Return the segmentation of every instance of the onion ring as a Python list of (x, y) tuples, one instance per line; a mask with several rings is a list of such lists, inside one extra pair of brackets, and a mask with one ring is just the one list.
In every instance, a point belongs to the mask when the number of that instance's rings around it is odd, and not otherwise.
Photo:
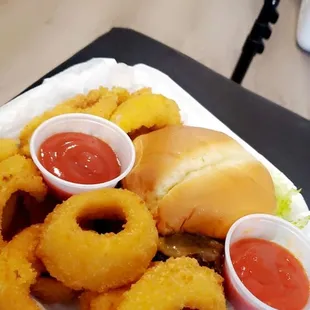
[(154, 267), (150, 268), (141, 278), (138, 282), (132, 285), (129, 291), (125, 292), (123, 296), (123, 300), (117, 309), (120, 310), (143, 310), (147, 309), (158, 310), (170, 310), (188, 308), (192, 309), (207, 310), (211, 309), (216, 310), (226, 309), (226, 304), (222, 284), (223, 280), (222, 277), (209, 268), (199, 266), (198, 262), (192, 258), (182, 257), (180, 258), (171, 258), (164, 262), (157, 263)]
[[(97, 292), (102, 292), (129, 284), (137, 280), (144, 273), (157, 251), (158, 235), (153, 218), (142, 200), (135, 194), (126, 190), (110, 188), (80, 194), (73, 196), (63, 203), (57, 206), (53, 212), (48, 215), (44, 223), (43, 232), (37, 253), (51, 275), (69, 287), (75, 290), (80, 290), (84, 289)], [(127, 220), (120, 233), (108, 233), (100, 235), (94, 231), (86, 231), (81, 228), (78, 223), (85, 219), (115, 218)]]
[(128, 287), (124, 287), (122, 288), (116, 289), (108, 291), (109, 292), (99, 294), (91, 292), (86, 292), (81, 295), (80, 300), (80, 309), (83, 310), (105, 310), (118, 309), (118, 307), (122, 301), (124, 292), (125, 292), (130, 288)]
[(79, 298), (79, 302), (80, 310), (90, 310), (91, 303), (93, 299), (97, 297), (99, 294), (94, 292), (86, 291), (82, 293)]
[(18, 148), (18, 143), (16, 140), (10, 139), (0, 139), (0, 162), (14, 155), (18, 154), (19, 149)]
[(35, 283), (38, 272), (36, 268), (37, 264), (37, 259), (35, 254), (35, 250), (39, 242), (41, 227), (38, 225), (34, 225), (24, 230), (13, 238), (1, 251), (0, 256), (0, 309), (21, 310), (19, 309), (35, 310), (39, 310), (41, 309), (35, 301), (30, 295), (30, 286)]
[(30, 157), (29, 142), (31, 137), (36, 128), (45, 121), (53, 117), (64, 114), (69, 113), (83, 113), (90, 114), (98, 116), (105, 118), (109, 118), (117, 106), (117, 94), (110, 91), (107, 88), (102, 87), (90, 91), (85, 95), (79, 94), (57, 105), (52, 109), (47, 111), (41, 115), (34, 118), (24, 127), (20, 134), (21, 153)]
[(144, 127), (151, 129), (159, 129), (168, 125), (176, 125), (181, 124), (181, 119), (178, 105), (172, 100), (161, 95), (144, 93), (142, 91), (142, 94), (133, 96), (123, 103), (115, 110), (110, 119), (113, 122), (120, 127), (127, 133), (129, 134)]
[[(20, 155), (16, 155), (3, 160), (0, 164), (0, 234), (0, 245), (5, 243), (3, 239), (2, 232), (2, 219), (5, 206), (6, 207), (10, 207), (7, 204), (14, 193), (21, 190), (22, 191), (27, 192), (37, 200), (42, 202), (47, 192), (47, 187), (43, 182), (42, 178), (39, 173), (32, 160), (26, 158)], [(11, 207), (14, 207), (13, 203)], [(11, 213), (7, 211), (9, 214)]]

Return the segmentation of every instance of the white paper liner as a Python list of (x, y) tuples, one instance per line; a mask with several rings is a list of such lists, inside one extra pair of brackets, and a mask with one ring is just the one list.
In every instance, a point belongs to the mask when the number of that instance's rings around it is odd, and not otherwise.
[[(265, 158), (240, 138), (200, 104), (184, 90), (165, 74), (155, 69), (143, 64), (138, 64), (134, 66), (128, 66), (121, 63), (117, 63), (114, 59), (100, 58), (95, 58), (86, 62), (74, 66), (50, 78), (44, 80), (43, 84), (21, 95), (0, 108), (0, 138), (18, 138), (20, 131), (32, 118), (41, 114), (45, 111), (52, 108), (59, 103), (79, 93), (86, 93), (90, 90), (102, 86), (108, 87), (119, 86), (134, 91), (142, 87), (151, 87), (154, 93), (159, 93), (176, 101), (180, 108), (182, 117), (184, 124), (199, 127), (203, 127), (224, 132), (239, 142), (243, 147), (264, 164), (270, 172), (272, 176), (280, 177), (290, 188), (295, 188), (294, 184), (272, 164)], [(292, 210), (292, 218), (296, 218), (300, 214), (308, 211), (308, 208), (301, 194), (298, 194), (293, 197)], [(70, 306), (54, 305), (45, 307), (49, 310), (72, 310), (79, 308), (76, 306)], [(307, 229), (310, 236), (310, 225)]]

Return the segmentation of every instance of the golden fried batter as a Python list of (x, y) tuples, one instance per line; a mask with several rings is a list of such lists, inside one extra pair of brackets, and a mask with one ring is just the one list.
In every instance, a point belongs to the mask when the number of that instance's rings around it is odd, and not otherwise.
[(112, 92), (116, 94), (118, 99), (117, 100), (117, 104), (118, 106), (124, 102), (125, 101), (129, 99), (130, 95), (130, 94), (127, 89), (120, 87), (113, 87), (112, 90)]
[(80, 310), (90, 310), (91, 303), (93, 299), (97, 297), (100, 294), (98, 293), (87, 291), (85, 291), (80, 295), (79, 300)]
[(144, 93), (137, 95), (130, 98), (119, 106), (112, 115), (110, 120), (123, 129), (126, 133), (130, 133), (136, 131), (142, 127), (157, 129), (170, 125), (182, 124), (178, 105), (172, 100), (161, 95)]
[(130, 94), (128, 90), (124, 88), (120, 87), (113, 87), (112, 90), (112, 92), (116, 94), (118, 98), (117, 100), (117, 104), (118, 106), (129, 99), (143, 94), (150, 94), (152, 93), (152, 89), (150, 88), (142, 88)]
[(84, 95), (80, 94), (76, 96), (61, 103), (52, 109), (47, 111), (41, 115), (34, 118), (25, 126), (21, 132), (20, 136), (21, 152), (25, 155), (30, 156), (29, 141), (33, 133), (38, 126), (45, 121), (53, 117), (64, 114), (69, 113), (83, 113), (90, 114), (108, 119), (116, 108), (118, 99), (117, 94), (110, 91), (107, 88), (101, 87), (95, 90), (91, 90), (88, 94)]
[[(23, 191), (28, 193), (32, 196), (39, 201), (43, 200), (47, 192), (47, 187), (43, 182), (42, 178), (39, 173), (31, 159), (27, 159), (20, 155), (16, 155), (3, 160), (0, 164), (0, 244), (4, 244), (2, 233), (2, 220), (4, 209), (9, 207), (11, 205), (7, 205), (12, 195), (18, 191)], [(7, 209), (6, 214), (11, 212)], [(13, 203), (11, 207), (15, 207)]]
[(144, 88), (139, 89), (136, 91), (130, 94), (130, 98), (131, 98), (145, 94), (152, 94), (152, 89), (148, 87), (144, 87)]
[(0, 163), (3, 159), (4, 160), (11, 156), (18, 154), (18, 143), (16, 140), (10, 139), (0, 139)]
[[(137, 280), (144, 273), (157, 251), (158, 235), (153, 218), (142, 200), (135, 194), (126, 190), (110, 188), (75, 195), (56, 207), (54, 211), (48, 215), (44, 223), (43, 232), (37, 253), (51, 275), (69, 287), (76, 290), (86, 289), (92, 291), (102, 292), (129, 284)], [(117, 219), (126, 221), (120, 233), (112, 233), (100, 234), (91, 230), (83, 230), (78, 224), (88, 219)]]
[(164, 262), (159, 263), (145, 273), (137, 283), (132, 285), (130, 290), (124, 293), (123, 300), (117, 310), (171, 310), (188, 308), (192, 309), (207, 310), (222, 310), (226, 309), (225, 299), (222, 284), (223, 278), (207, 267), (201, 267), (195, 259), (183, 257), (181, 258), (171, 258)]
[(32, 226), (26, 229), (19, 234), (1, 250), (0, 257), (0, 309), (21, 310), (21, 309), (34, 310), (39, 310), (41, 309), (34, 300), (30, 297), (30, 287), (36, 280), (38, 273), (36, 269), (33, 266), (36, 260), (35, 252), (39, 239), (41, 228), (38, 224), (37, 226)]
[(101, 294), (96, 297), (91, 301), (90, 306), (90, 310), (113, 310), (118, 309), (118, 307), (122, 301), (123, 299), (123, 293), (129, 288), (125, 287), (127, 288), (121, 288), (109, 291), (109, 292)]

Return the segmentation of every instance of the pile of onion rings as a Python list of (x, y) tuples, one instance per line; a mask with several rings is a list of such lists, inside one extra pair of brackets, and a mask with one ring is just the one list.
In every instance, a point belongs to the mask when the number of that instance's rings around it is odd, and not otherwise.
[[(52, 199), (41, 175), (30, 158), (29, 141), (36, 128), (45, 121), (55, 116), (67, 113), (87, 113), (109, 119), (120, 127), (132, 138), (138, 135), (170, 125), (181, 124), (180, 110), (174, 101), (158, 94), (153, 94), (151, 88), (144, 88), (132, 93), (123, 88), (117, 87), (110, 89), (101, 87), (84, 94), (80, 94), (61, 103), (30, 121), (20, 133), (19, 141), (0, 138), (0, 309), (18, 310), (22, 309), (37, 310), (42, 309), (34, 298), (45, 304), (69, 303), (79, 298), (81, 310), (95, 310), (162, 309), (167, 310), (186, 307), (205, 309), (225, 309), (225, 303), (221, 277), (206, 267), (201, 267), (195, 259), (181, 257), (161, 262), (152, 262), (158, 250), (158, 234), (154, 219), (144, 202), (134, 193), (121, 189), (106, 189), (75, 195), (63, 202)], [(84, 225), (86, 221), (117, 220), (124, 222), (120, 231), (99, 232), (91, 225)], [(163, 298), (167, 294), (172, 298)], [(3, 235), (10, 235), (8, 239)]]
[(36, 260), (35, 251), (39, 241), (41, 226), (31, 226), (18, 235), (1, 250), (0, 257), (0, 309), (16, 309), (38, 310), (40, 309), (35, 301), (30, 297), (30, 288), (35, 282), (39, 272), (37, 269), (39, 265)]
[(47, 192), (47, 188), (43, 181), (43, 180), (32, 160), (19, 155), (14, 155), (5, 159), (0, 162), (0, 246), (5, 244), (2, 233), (3, 225), (4, 223), (4, 228), (7, 228), (12, 220), (14, 215), (17, 201), (17, 192), (21, 191), (26, 192), (36, 200), (41, 202), (45, 197)]

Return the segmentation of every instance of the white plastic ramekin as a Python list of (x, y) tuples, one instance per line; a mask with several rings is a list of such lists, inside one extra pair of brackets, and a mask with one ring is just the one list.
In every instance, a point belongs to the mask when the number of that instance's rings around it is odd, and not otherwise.
[[(30, 150), (31, 156), (35, 164), (41, 172), (47, 184), (63, 198), (68, 197), (74, 194), (105, 188), (115, 187), (119, 181), (126, 177), (133, 167), (135, 160), (135, 148), (129, 136), (119, 127), (113, 123), (103, 118), (87, 114), (79, 113), (72, 113), (54, 117), (44, 122), (36, 129), (31, 138), (30, 143)], [(39, 149), (44, 141), (51, 136), (63, 132), (77, 132), (87, 134), (101, 139), (105, 142), (112, 148), (120, 162), (121, 170), (121, 174), (116, 178), (107, 182), (95, 184), (79, 184), (63, 180), (49, 172), (40, 162), (38, 158)]]
[[(230, 249), (231, 245), (241, 239), (248, 238), (259, 238), (274, 242), (289, 250), (300, 262), (303, 266), (310, 280), (310, 242), (306, 235), (300, 230), (288, 222), (275, 216), (262, 214), (255, 214), (243, 217), (234, 223), (228, 232), (225, 243), (225, 262), (224, 267), (225, 283), (225, 288), (228, 300), (234, 309), (243, 310), (276, 310), (261, 301), (252, 294), (244, 285), (234, 269), (230, 254)], [(310, 299), (304, 308), (305, 309), (310, 309)]]

